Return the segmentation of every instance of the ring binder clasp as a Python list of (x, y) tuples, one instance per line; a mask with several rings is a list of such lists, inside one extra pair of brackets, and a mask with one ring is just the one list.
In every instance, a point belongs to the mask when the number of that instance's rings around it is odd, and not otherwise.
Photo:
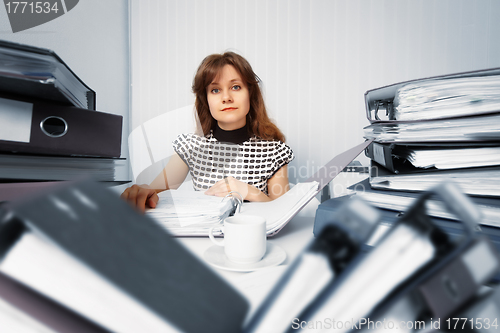
[[(230, 197), (236, 201), (237, 202), (236, 206), (236, 210), (239, 214), (241, 211), (241, 207), (243, 203), (243, 198), (241, 194), (239, 192), (235, 191), (231, 191), (221, 200), (223, 201), (228, 197)], [(233, 195), (233, 194), (237, 194), (239, 197), (239, 198)]]

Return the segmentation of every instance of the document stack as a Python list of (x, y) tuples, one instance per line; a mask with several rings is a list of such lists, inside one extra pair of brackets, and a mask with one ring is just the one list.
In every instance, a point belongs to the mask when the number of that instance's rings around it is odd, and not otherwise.
[(366, 151), (366, 155), (374, 161), (370, 181), (372, 188), (408, 191), (424, 191), (443, 179), (453, 179), (465, 193), (477, 196), (500, 197), (500, 189), (497, 185), (500, 181), (500, 68), (424, 79), (401, 83), (369, 91), (365, 95), (368, 118), (372, 124), (365, 128), (365, 137), (376, 140)]
[(44, 49), (0, 40), (0, 193), (3, 186), (13, 187), (13, 183), (70, 180), (81, 177), (91, 177), (100, 181), (115, 181), (115, 169), (126, 164), (121, 158), (122, 116), (96, 111), (96, 94), (52, 51)]

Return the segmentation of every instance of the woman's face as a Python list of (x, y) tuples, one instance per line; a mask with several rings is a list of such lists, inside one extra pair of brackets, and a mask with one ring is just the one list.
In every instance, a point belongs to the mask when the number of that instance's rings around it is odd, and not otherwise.
[(224, 130), (233, 130), (241, 128), (246, 125), (246, 117), (250, 108), (250, 101), (248, 88), (235, 68), (231, 65), (225, 65), (217, 76), (207, 88), (207, 98), (211, 115), (217, 121), (220, 128)]

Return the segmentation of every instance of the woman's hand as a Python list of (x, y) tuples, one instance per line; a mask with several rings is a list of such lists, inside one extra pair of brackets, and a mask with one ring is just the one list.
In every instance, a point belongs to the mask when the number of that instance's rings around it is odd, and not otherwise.
[(210, 195), (221, 197), (225, 197), (227, 195), (232, 191), (238, 192), (245, 200), (248, 195), (249, 189), (249, 185), (232, 177), (228, 177), (221, 180), (216, 183), (206, 191), (203, 193)]
[(209, 189), (204, 193), (206, 194), (220, 197), (224, 197), (232, 191), (238, 192), (241, 196), (243, 200), (252, 201), (270, 201), (271, 199), (264, 193), (254, 186), (248, 184), (244, 182), (238, 180), (233, 177), (228, 177), (222, 180), (221, 180), (216, 183)]
[(155, 208), (159, 198), (156, 190), (152, 189), (149, 185), (143, 184), (145, 185), (134, 185), (128, 188), (121, 194), (121, 198), (125, 200), (134, 207), (136, 207), (139, 211), (144, 212), (146, 207)]

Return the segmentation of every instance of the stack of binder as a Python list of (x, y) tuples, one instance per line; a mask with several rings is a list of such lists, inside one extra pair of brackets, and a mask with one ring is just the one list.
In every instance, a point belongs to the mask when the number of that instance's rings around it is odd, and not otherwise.
[[(495, 247), (500, 251), (500, 187), (500, 129), (500, 68), (409, 81), (367, 91), (365, 95), (367, 116), (371, 123), (365, 130), (365, 136), (375, 140), (364, 152), (371, 160), (372, 167), (369, 179), (354, 185), (350, 189), (374, 206), (381, 208), (386, 220), (394, 220), (416, 200), (421, 192), (444, 180), (453, 181), (475, 203), (482, 216), (479, 222), (482, 233), (487, 236)], [(429, 200), (427, 209), (430, 216), (451, 238), (460, 236), (460, 226), (456, 217), (448, 212), (438, 201)]]
[(115, 181), (115, 171), (117, 167), (126, 167), (126, 162), (121, 158), (122, 116), (96, 111), (96, 94), (69, 67), (57, 54), (50, 50), (0, 40), (0, 191), (4, 183), (71, 180), (80, 177), (90, 177), (99, 181)]
[(431, 187), (443, 179), (451, 179), (457, 183), (465, 193), (477, 196), (500, 197), (500, 188), (494, 184), (500, 183), (500, 68), (428, 78), (405, 82), (367, 91), (365, 97), (367, 116), (371, 124), (365, 128), (365, 137), (374, 141), (365, 153), (373, 162), (370, 179), (371, 187), (377, 189), (390, 189), (404, 191), (423, 191)]

